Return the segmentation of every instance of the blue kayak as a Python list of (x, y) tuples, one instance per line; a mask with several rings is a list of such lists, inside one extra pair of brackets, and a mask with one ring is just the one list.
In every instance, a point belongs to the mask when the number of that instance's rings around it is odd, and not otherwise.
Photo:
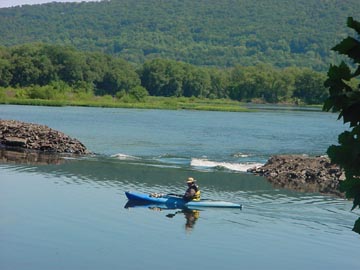
[(228, 208), (241, 208), (243, 207), (239, 204), (224, 201), (210, 200), (190, 201), (188, 202), (181, 198), (183, 197), (168, 195), (154, 196), (150, 194), (141, 193), (133, 192), (124, 192), (129, 200), (130, 201), (135, 201), (140, 202), (146, 204), (153, 204), (164, 205), (169, 208), (191, 208), (193, 209), (205, 207)]

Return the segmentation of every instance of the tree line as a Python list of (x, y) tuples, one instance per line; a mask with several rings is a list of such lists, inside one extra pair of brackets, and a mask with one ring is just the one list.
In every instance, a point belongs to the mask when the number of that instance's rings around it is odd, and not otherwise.
[(178, 60), (196, 65), (207, 66), (230, 67), (237, 65), (250, 66), (259, 63), (267, 63), (282, 68), (290, 66), (306, 67), (319, 71), (326, 71), (330, 63), (337, 60), (336, 54), (330, 51), (331, 46), (346, 35), (348, 30), (342, 28), (347, 16), (360, 14), (359, 0), (333, 0), (329, 1), (309, 0), (269, 0), (265, 1), (231, 0), (173, 0), (169, 1), (157, 0), (112, 0), (108, 1), (73, 3), (51, 3), (40, 5), (24, 5), (19, 7), (0, 9), (0, 45), (10, 46), (33, 42), (40, 42), (74, 46), (78, 50), (99, 51), (121, 57), (133, 63), (143, 63), (147, 60), (158, 58)]
[(142, 64), (135, 65), (123, 59), (98, 52), (85, 52), (76, 50), (72, 47), (37, 43), (8, 47), (0, 47), (0, 87), (4, 88), (9, 87), (15, 88), (17, 97), (22, 98), (56, 99), (65, 98), (71, 94), (103, 96), (108, 95), (119, 99), (131, 97), (136, 100), (141, 100), (148, 95), (155, 96), (211, 98), (209, 99), (227, 98), (240, 101), (254, 101), (274, 103), (283, 102), (290, 102), (310, 104), (320, 104), (329, 96), (323, 85), (326, 75), (309, 69), (292, 67), (280, 69), (269, 65), (261, 64), (254, 66), (237, 66), (230, 68), (201, 67), (174, 60), (160, 59), (149, 60)]

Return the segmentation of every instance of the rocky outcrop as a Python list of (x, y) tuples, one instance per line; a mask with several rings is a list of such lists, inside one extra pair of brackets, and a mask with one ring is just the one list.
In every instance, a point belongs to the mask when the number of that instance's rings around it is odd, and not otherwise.
[(43, 125), (34, 124), (11, 120), (0, 120), (0, 146), (8, 148), (35, 150), (43, 152), (80, 154), (87, 154), (89, 153), (84, 145), (79, 141), (68, 136), (61, 132), (55, 130)]
[(334, 195), (342, 197), (345, 195), (338, 190), (339, 182), (344, 180), (344, 175), (340, 167), (330, 162), (329, 158), (325, 157), (311, 157), (299, 155), (278, 155), (276, 156), (272, 156), (264, 166), (256, 168), (250, 169), (249, 172), (266, 177), (268, 181), (274, 184), (274, 186), (284, 188), (300, 191), (311, 192), (317, 192)]

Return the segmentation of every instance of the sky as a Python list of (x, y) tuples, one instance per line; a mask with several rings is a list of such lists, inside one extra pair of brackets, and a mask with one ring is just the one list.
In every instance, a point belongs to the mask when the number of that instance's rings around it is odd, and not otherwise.
[[(0, 0), (0, 8), (16, 6), (28, 4), (28, 5), (35, 4), (39, 4), (51, 2), (79, 2), (86, 1), (84, 0)], [(87, 1), (95, 1), (97, 0), (85, 0)]]

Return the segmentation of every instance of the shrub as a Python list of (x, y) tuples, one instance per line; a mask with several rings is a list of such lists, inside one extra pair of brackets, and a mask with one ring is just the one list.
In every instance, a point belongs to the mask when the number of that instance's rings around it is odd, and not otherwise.
[(135, 87), (130, 89), (129, 91), (129, 95), (133, 97), (138, 101), (144, 101), (146, 96), (148, 96), (149, 95), (147, 91), (144, 87), (140, 86), (135, 86)]

